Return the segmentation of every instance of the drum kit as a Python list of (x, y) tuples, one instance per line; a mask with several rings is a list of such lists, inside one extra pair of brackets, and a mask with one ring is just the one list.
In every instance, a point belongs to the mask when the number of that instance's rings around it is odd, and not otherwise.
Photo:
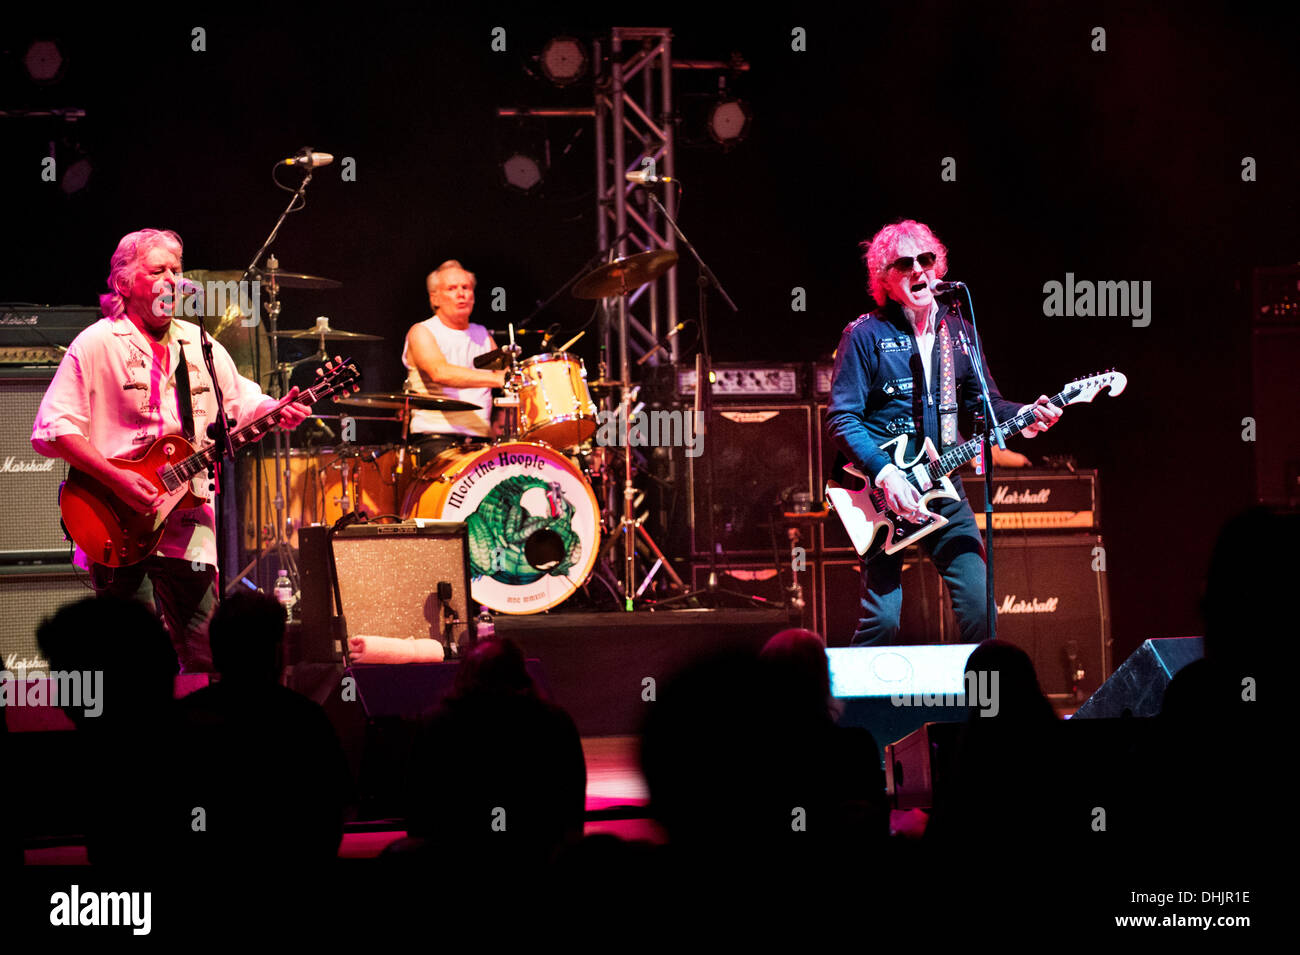
[[(614, 478), (613, 455), (596, 441), (599, 415), (592, 394), (609, 400), (624, 390), (624, 381), (588, 380), (583, 360), (561, 348), (522, 359), (511, 328), (510, 343), (474, 360), (477, 367), (507, 371), (504, 395), (493, 402), (504, 411), (504, 425), (494, 438), (466, 437), (458, 443), (427, 444), (429, 436), (410, 433), (413, 412), (482, 410), (478, 405), (437, 395), (375, 392), (338, 397), (337, 403), (364, 413), (312, 416), (339, 422), (346, 438), (349, 418), (400, 426), (400, 439), (387, 444), (290, 449), (286, 439), (274, 458), (246, 464), (241, 513), (245, 515), (244, 546), (263, 555), (275, 551), (293, 567), (286, 549), (298, 547), (298, 527), (315, 524), (336, 525), (358, 521), (427, 519), (467, 524), (472, 596), (480, 604), (503, 614), (532, 614), (556, 607), (586, 585), (602, 553), (601, 538), (619, 529), (620, 517), (602, 513), (602, 492)], [(659, 251), (631, 255), (598, 268), (574, 284), (574, 296), (592, 299), (623, 295), (660, 276), (677, 261), (675, 253)], [(327, 342), (382, 341), (381, 336), (335, 329), (322, 317), (313, 328), (278, 332), (278, 339), (318, 341), (319, 352), (298, 361), (273, 366), (286, 383), (292, 368), (326, 354)], [(215, 334), (242, 367), (244, 355), (256, 355), (256, 345), (241, 348), (244, 323), (225, 322)], [(341, 283), (318, 277), (277, 272), (279, 286), (332, 289)], [(682, 584), (637, 521), (633, 530), (678, 586)], [(196, 274), (221, 281), (222, 271)], [(276, 487), (273, 501), (262, 489)]]

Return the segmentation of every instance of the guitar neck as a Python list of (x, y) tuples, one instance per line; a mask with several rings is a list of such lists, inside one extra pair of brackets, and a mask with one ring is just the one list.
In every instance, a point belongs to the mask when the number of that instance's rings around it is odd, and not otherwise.
[[(982, 452), (983, 435), (979, 435), (945, 452), (927, 466), (930, 480), (937, 481), (976, 457)], [(1035, 421), (1033, 406), (1013, 418), (999, 424), (996, 430), (1005, 437), (1016, 434)], [(1074, 394), (1068, 389), (1051, 398), (1051, 403), (1062, 408), (1073, 400)], [(996, 438), (992, 439), (996, 443)]]
[[(230, 435), (231, 447), (236, 453), (245, 446), (258, 440), (274, 428), (280, 411), (290, 402), (284, 398), (270, 411)], [(214, 443), (188, 457), (171, 468), (171, 474), (179, 481), (187, 481), (216, 464), (224, 454), (224, 449), (219, 443)], [(299, 403), (311, 405), (334, 389), (333, 383), (325, 380), (315, 387), (300, 393), (295, 400)]]

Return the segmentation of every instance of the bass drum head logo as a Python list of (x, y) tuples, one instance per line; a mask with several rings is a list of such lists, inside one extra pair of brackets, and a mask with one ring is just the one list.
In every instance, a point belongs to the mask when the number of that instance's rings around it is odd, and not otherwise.
[(497, 612), (516, 614), (537, 613), (559, 604), (585, 582), (592, 569), (599, 546), (598, 508), (593, 492), (579, 471), (560, 453), (543, 444), (512, 442), (484, 449), (464, 464), (450, 489), (441, 519), (466, 523), (473, 599)]

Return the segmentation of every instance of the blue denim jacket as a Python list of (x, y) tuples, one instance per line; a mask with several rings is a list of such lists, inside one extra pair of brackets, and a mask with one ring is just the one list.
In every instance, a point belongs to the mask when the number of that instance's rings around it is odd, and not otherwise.
[[(826, 427), (842, 454), (872, 480), (892, 458), (878, 446), (902, 434), (908, 435), (907, 457), (910, 461), (928, 435), (940, 452), (940, 337), (935, 334), (931, 359), (931, 378), (927, 393), (924, 368), (911, 324), (899, 304), (891, 300), (884, 306), (857, 319), (845, 328), (837, 350)], [(958, 340), (959, 323), (954, 319), (949, 327), (953, 340), (954, 373), (959, 411), (959, 430), (971, 434), (973, 414), (981, 408), (980, 390), (972, 359), (963, 352)], [(985, 363), (985, 375), (999, 422), (1016, 415), (1023, 404), (1003, 399)], [(935, 329), (949, 315), (949, 309), (940, 302)]]

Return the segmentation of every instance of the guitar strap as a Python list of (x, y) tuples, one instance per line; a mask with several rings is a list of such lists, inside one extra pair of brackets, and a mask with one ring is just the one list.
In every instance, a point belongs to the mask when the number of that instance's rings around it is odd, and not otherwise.
[(184, 436), (188, 442), (194, 443), (195, 433), (191, 389), (188, 371), (188, 363), (182, 342), (179, 348), (180, 355), (175, 374), (179, 411)]
[(958, 407), (956, 399), (955, 380), (952, 340), (946, 318), (940, 323), (939, 333), (941, 357), (940, 396), (939, 414), (941, 435), (941, 450), (956, 444)]

